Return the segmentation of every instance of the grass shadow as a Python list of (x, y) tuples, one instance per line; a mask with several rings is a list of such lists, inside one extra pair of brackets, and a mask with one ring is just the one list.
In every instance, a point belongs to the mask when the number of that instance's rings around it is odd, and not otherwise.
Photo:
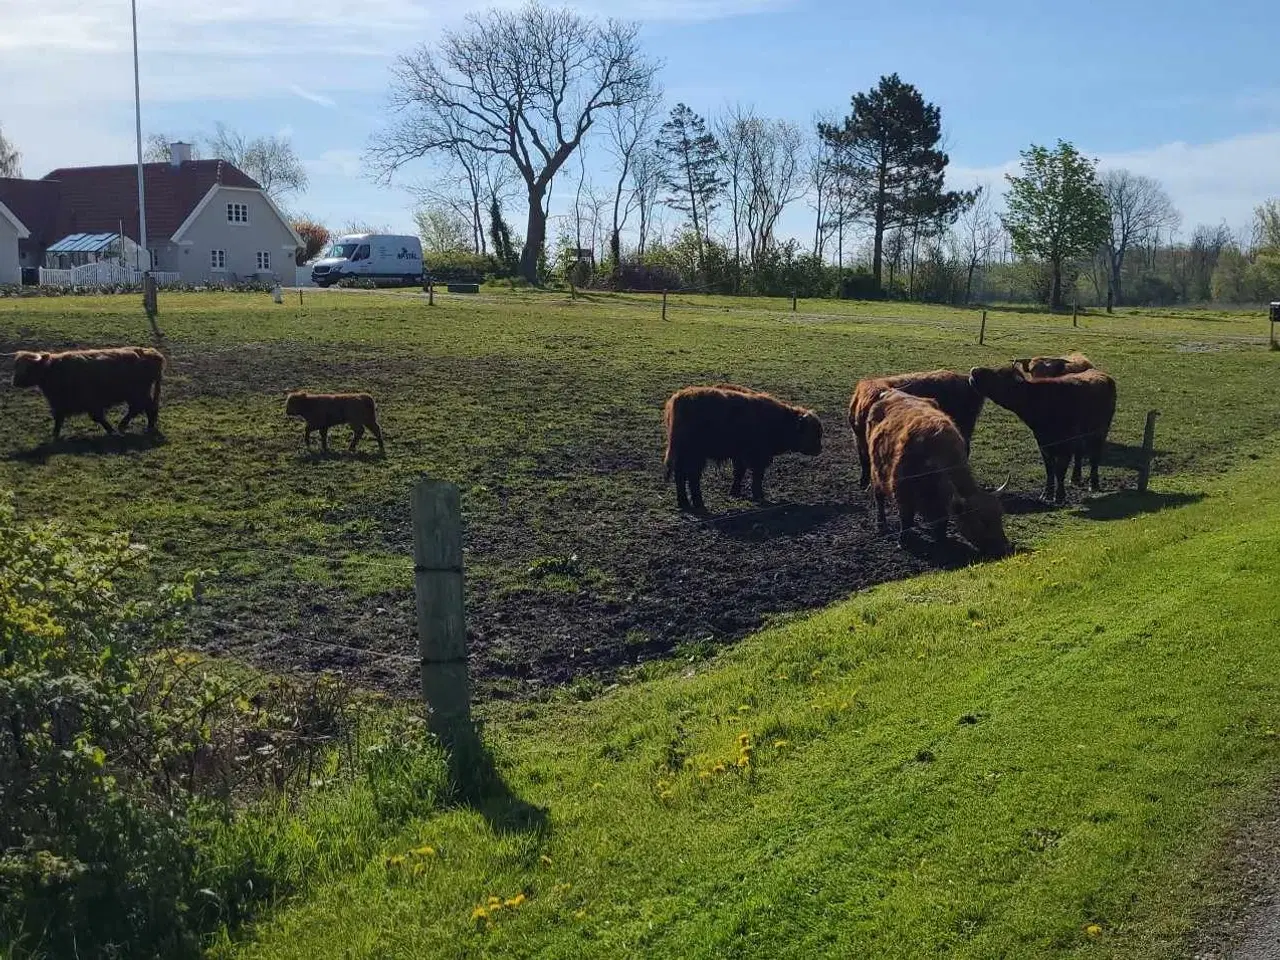
[[(1104, 449), (1101, 465), (1137, 471), (1142, 467), (1144, 460), (1142, 444), (1125, 444), (1108, 441)], [(1168, 450), (1154, 449), (1152, 453), (1153, 460), (1169, 453)]]
[(951, 570), (972, 565), (986, 559), (971, 546), (953, 535), (948, 536), (940, 540), (933, 539), (932, 535), (915, 528), (901, 540), (900, 549), (936, 569)]
[(699, 521), (716, 529), (730, 538), (747, 542), (761, 542), (781, 537), (805, 534), (835, 518), (857, 512), (863, 509), (851, 503), (834, 502), (811, 504), (783, 502), (751, 509), (710, 516)]
[(463, 804), (481, 815), (495, 833), (544, 835), (548, 828), (548, 809), (527, 802), (514, 792), (500, 771), (489, 748), (485, 745), (473, 722), (469, 720), (439, 732), (448, 754), (451, 779), (457, 785), (459, 799)]
[(135, 453), (152, 449), (166, 444), (167, 440), (162, 432), (158, 430), (154, 433), (135, 433), (88, 435), (47, 441), (31, 448), (11, 451), (8, 460), (30, 463), (45, 464), (51, 456), (59, 454), (78, 456), (115, 456)]
[(1120, 520), (1143, 514), (1155, 513), (1167, 509), (1185, 506), (1201, 501), (1206, 495), (1202, 493), (1156, 493), (1152, 492), (1140, 493), (1135, 490), (1122, 490), (1108, 495), (1084, 501), (1075, 511), (1075, 515), (1088, 519), (1102, 521)]
[(1041, 514), (1060, 509), (1062, 505), (1057, 505), (1045, 502), (1040, 496), (1022, 493), (1006, 492), (1001, 496), (1000, 501), (1004, 514), (1017, 516), (1022, 515)]

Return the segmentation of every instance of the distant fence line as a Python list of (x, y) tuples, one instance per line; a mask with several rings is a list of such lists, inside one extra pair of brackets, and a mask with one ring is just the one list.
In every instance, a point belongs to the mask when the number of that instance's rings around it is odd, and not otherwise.
[[(41, 286), (62, 287), (90, 287), (141, 286), (143, 277), (143, 271), (111, 261), (101, 261), (72, 267), (68, 269), (39, 268), (39, 282)], [(182, 281), (178, 272), (153, 271), (152, 275), (160, 287), (177, 285)]]

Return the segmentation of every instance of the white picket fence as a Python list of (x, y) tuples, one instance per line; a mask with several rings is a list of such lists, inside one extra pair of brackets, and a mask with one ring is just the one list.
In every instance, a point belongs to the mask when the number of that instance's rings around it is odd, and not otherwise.
[[(90, 288), (123, 285), (141, 286), (143, 273), (138, 270), (109, 260), (63, 269), (39, 268), (39, 284), (57, 287), (85, 287)], [(153, 275), (159, 287), (175, 285), (180, 282), (180, 273), (154, 271)]]

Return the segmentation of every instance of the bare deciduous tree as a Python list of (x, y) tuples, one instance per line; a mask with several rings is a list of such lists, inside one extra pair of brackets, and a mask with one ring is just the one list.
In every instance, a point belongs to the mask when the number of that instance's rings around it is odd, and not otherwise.
[(1100, 179), (1110, 212), (1110, 232), (1106, 251), (1110, 285), (1109, 302), (1123, 303), (1123, 268), (1126, 256), (1131, 247), (1145, 245), (1162, 231), (1175, 229), (1180, 221), (1180, 217), (1162, 186), (1156, 180), (1121, 169), (1107, 171)]
[(621, 231), (641, 201), (640, 188), (631, 173), (640, 153), (647, 148), (641, 145), (651, 137), (660, 102), (660, 95), (655, 89), (648, 97), (611, 111), (606, 116), (605, 122), (610, 151), (614, 158), (617, 177), (612, 200), (612, 222), (609, 240), (609, 256), (616, 270), (621, 261)]
[(988, 263), (1003, 239), (1003, 231), (998, 219), (992, 211), (989, 186), (977, 188), (973, 204), (962, 213), (957, 224), (956, 233), (959, 239), (960, 261), (965, 265), (966, 275), (964, 303), (971, 302), (974, 275), (978, 269)]
[(399, 60), (394, 76), (391, 102), (400, 119), (376, 137), (370, 156), (386, 179), (410, 162), (461, 144), (472, 150), (509, 158), (526, 185), (529, 219), (520, 261), (520, 275), (535, 283), (538, 278), (538, 259), (546, 240), (548, 190), (556, 174), (582, 142), (602, 112), (632, 104), (650, 95), (657, 66), (640, 53), (637, 24), (610, 19), (601, 23), (568, 10), (554, 10), (532, 3), (517, 11), (494, 9), (468, 17), (465, 29), (446, 32), (437, 50), (425, 46)]
[(21, 177), (21, 154), (13, 143), (6, 138), (0, 129), (0, 177), (7, 177), (14, 178)]
[(654, 147), (642, 144), (634, 153), (630, 167), (631, 194), (634, 199), (638, 216), (637, 239), (637, 251), (640, 256), (644, 256), (650, 231), (654, 224), (654, 212), (658, 204), (663, 181), (662, 158)]
[(255, 179), (269, 198), (277, 201), (289, 193), (305, 190), (309, 179), (305, 167), (296, 154), (289, 139), (281, 136), (262, 136), (250, 139), (218, 122), (213, 135), (209, 137), (205, 146), (209, 155), (229, 162)]
[[(832, 203), (837, 171), (832, 144), (824, 137), (811, 138), (808, 153), (806, 175), (808, 183), (809, 204), (815, 213), (815, 226), (812, 250), (815, 257), (824, 257), (826, 243), (836, 226), (831, 217), (829, 207)], [(815, 129), (832, 123), (834, 119), (821, 115), (814, 117), (813, 125)]]
[(748, 108), (734, 107), (718, 124), (722, 158), (722, 176), (727, 185), (737, 261), (741, 265), (743, 239), (746, 243), (746, 261), (753, 266), (772, 248), (778, 218), (788, 205), (803, 196), (805, 188), (802, 163), (803, 139), (799, 129), (786, 121), (761, 118)]
[(442, 204), (427, 204), (416, 210), (414, 216), (424, 253), (429, 254), (451, 253), (470, 249), (474, 239), (471, 234), (471, 225), (466, 217), (460, 215), (453, 207)]

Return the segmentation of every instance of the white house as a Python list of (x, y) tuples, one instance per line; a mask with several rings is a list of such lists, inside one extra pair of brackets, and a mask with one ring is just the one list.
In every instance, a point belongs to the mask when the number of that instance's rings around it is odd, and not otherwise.
[[(153, 270), (177, 273), (186, 283), (229, 282), (256, 278), (291, 282), (295, 275), (295, 254), (304, 244), (281, 212), (252, 177), (222, 160), (191, 160), (189, 144), (171, 144), (171, 161), (144, 165), (147, 239)], [(131, 165), (56, 169), (39, 180), (0, 179), (0, 200), (30, 231), (20, 245), (23, 266), (58, 266), (45, 262), (50, 249), (74, 234), (122, 234), (128, 242), (119, 245), (126, 251), (138, 251), (137, 166)]]
[(0, 201), (0, 285), (9, 285), (21, 283), (21, 264), (19, 256), (19, 243), (29, 238), (29, 230), (5, 204)]

